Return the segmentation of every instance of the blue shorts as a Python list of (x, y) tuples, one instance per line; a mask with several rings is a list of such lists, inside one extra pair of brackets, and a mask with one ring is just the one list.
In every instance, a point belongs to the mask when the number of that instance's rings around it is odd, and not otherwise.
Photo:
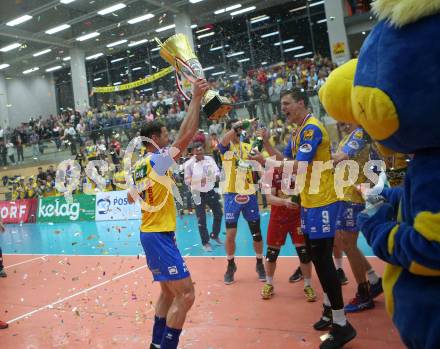
[(146, 255), (147, 265), (153, 275), (153, 279), (160, 282), (165, 281), (179, 280), (190, 276), (188, 269), (177, 247), (175, 239), (175, 235), (173, 232), (165, 233), (140, 232), (140, 239)]
[(337, 219), (340, 205), (340, 202), (336, 202), (325, 206), (313, 208), (307, 208), (301, 207), (301, 226), (303, 233), (308, 235), (309, 239), (315, 239), (330, 238), (335, 236)]
[(241, 195), (234, 193), (224, 193), (224, 204), (225, 218), (226, 224), (237, 224), (241, 212), (243, 212), (243, 216), (247, 222), (253, 222), (259, 220), (260, 218), (258, 203), (256, 195)]
[(336, 230), (348, 232), (358, 232), (356, 224), (357, 224), (357, 217), (360, 212), (365, 209), (365, 205), (363, 204), (342, 201), (340, 207), (337, 220), (337, 226)]

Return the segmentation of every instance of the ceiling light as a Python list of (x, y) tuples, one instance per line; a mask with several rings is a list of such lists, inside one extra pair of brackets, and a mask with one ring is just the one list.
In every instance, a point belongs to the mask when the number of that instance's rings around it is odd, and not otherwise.
[(39, 69), (39, 67), (36, 67), (23, 71), (23, 74), (27, 74), (31, 73), (35, 71), (38, 71)]
[(289, 11), (290, 13), (299, 11), (307, 8), (305, 7), (307, 6), (302, 6), (300, 7), (299, 7), (292, 9)]
[(103, 9), (97, 12), (100, 15), (104, 15), (117, 11), (126, 7), (127, 5), (123, 3), (118, 3), (114, 5)]
[(92, 81), (96, 81), (94, 82), (99, 81), (103, 79), (100, 77), (96, 78)]
[(136, 67), (131, 70), (134, 71), (135, 71), (143, 69), (142, 67)]
[(118, 82), (113, 83), (114, 86), (119, 85), (122, 83), (120, 81)]
[(75, 1), (76, 0), (60, 0), (60, 3), (67, 4), (68, 4)]
[(156, 47), (150, 50), (153, 52), (158, 51), (162, 48), (160, 47)]
[(252, 24), (253, 24), (263, 21), (270, 19), (270, 17), (266, 15), (262, 15), (251, 19), (250, 22)]
[(216, 68), (212, 66), (204, 68), (203, 67), (203, 71), (208, 71)]
[(133, 18), (127, 21), (129, 24), (133, 24), (144, 21), (150, 19), (154, 17), (154, 14), (148, 13), (149, 14), (145, 14), (145, 15)]
[(227, 73), (224, 71), (219, 71), (221, 72), (212, 73), (212, 77), (213, 76), (221, 75)]
[(112, 47), (126, 43), (129, 40), (124, 39), (122, 40), (120, 40), (106, 45), (106, 47)]
[(218, 50), (223, 49), (223, 46), (220, 46), (216, 47), (210, 48), (210, 51), (214, 51)]
[(309, 51), (310, 52), (307, 52), (295, 55), (294, 57), (297, 58), (310, 55), (313, 55), (313, 52)]
[(250, 61), (250, 58), (246, 58), (238, 60), (238, 62), (241, 62), (239, 63)]
[(63, 24), (56, 27), (51, 28), (45, 31), (45, 33), (50, 35), (69, 28), (72, 27), (68, 24)]
[(302, 49), (305, 47), (303, 46), (294, 46), (296, 47), (292, 47), (284, 50), (285, 54), (287, 52), (289, 52)]
[(266, 38), (271, 36), (278, 35), (279, 33), (279, 31), (275, 31), (277, 32), (273, 32), (261, 35), (261, 38)]
[(171, 24), (171, 25), (166, 26), (156, 29), (156, 32), (160, 32), (175, 28), (175, 24)]
[(269, 63), (265, 61), (260, 64), (262, 65), (267, 65)]
[(0, 64), (0, 70), (4, 69), (9, 67), (10, 65), (6, 63), (2, 64)]
[(240, 75), (236, 74), (233, 74), (228, 77), (232, 78), (237, 77)]
[(17, 48), (21, 46), (21, 44), (19, 43), (15, 43), (8, 45), (1, 48), (0, 49), (1, 52), (7, 52)]
[(191, 27), (191, 29), (194, 29), (198, 27), (198, 25), (196, 24), (192, 24)]
[(46, 69), (46, 72), (50, 72), (63, 68), (61, 67), (63, 66), (60, 65), (56, 66)]
[(86, 60), (90, 60), (95, 59), (99, 57), (103, 56), (103, 53), (98, 53), (93, 55), (92, 55), (85, 58)]
[(243, 13), (252, 11), (256, 9), (256, 6), (253, 6), (249, 7), (235, 11), (230, 13), (231, 16), (235, 16)]
[(189, 0), (189, 2), (194, 4), (197, 3), (204, 1), (205, 0)]
[(29, 15), (24, 15), (22, 16), (17, 18), (6, 23), (7, 26), (15, 26), (25, 22), (33, 18)]
[(83, 41), (96, 37), (100, 35), (101, 34), (97, 32), (93, 32), (88, 34), (87, 34), (76, 38), (77, 41)]
[(34, 57), (37, 57), (43, 55), (52, 51), (51, 49), (47, 49), (43, 50), (33, 54)]
[(324, 1), (317, 1), (319, 2), (310, 3), (309, 6), (310, 7), (319, 6), (317, 5), (322, 5), (326, 2)]
[(114, 59), (109, 62), (111, 63), (115, 63), (121, 61), (125, 59), (125, 57), (121, 57), (121, 58)]
[[(289, 40), (282, 41), (282, 45), (283, 44), (286, 44), (294, 42), (294, 41), (293, 39), (289, 39)], [(279, 42), (278, 42), (273, 45), (275, 46), (280, 46), (281, 43)]]
[(235, 4), (237, 5), (233, 5), (226, 8), (215, 11), (214, 14), (221, 14), (227, 12), (232, 11), (236, 9), (240, 8), (243, 6), (240, 4)]
[(327, 22), (327, 19), (325, 18), (320, 20), (319, 20), (315, 23), (319, 24)]
[(145, 92), (152, 91), (152, 88), (147, 88), (143, 90)]
[(215, 32), (211, 32), (197, 36), (197, 39), (199, 39), (211, 36), (215, 34)]
[(148, 39), (143, 39), (141, 40), (132, 42), (127, 45), (130, 47), (137, 46), (148, 42)]
[(244, 51), (240, 51), (240, 52), (231, 53), (226, 56), (228, 58), (240, 55), (243, 55), (244, 53)]
[(70, 58), (72, 57), (69, 56), (65, 57), (62, 59), (64, 61), (68, 61), (72, 59)]
[(211, 30), (213, 28), (209, 27), (208, 28), (204, 28), (196, 31), (197, 34), (200, 33)]

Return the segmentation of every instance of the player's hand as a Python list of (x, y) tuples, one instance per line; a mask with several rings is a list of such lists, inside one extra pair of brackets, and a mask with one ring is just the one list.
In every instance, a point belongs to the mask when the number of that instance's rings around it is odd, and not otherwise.
[(265, 128), (259, 128), (256, 132), (257, 137), (261, 137), (262, 138), (264, 143), (267, 143), (269, 140), (270, 135), (270, 131)]
[(298, 204), (294, 203), (289, 199), (283, 199), (283, 203), (286, 208), (293, 209), (297, 209), (299, 207)]
[(193, 90), (192, 95), (193, 93), (193, 98), (200, 99), (201, 99), (209, 88), (208, 81), (207, 83), (206, 79), (199, 79), (201, 78), (197, 79), (193, 85)]
[(265, 159), (261, 153), (256, 149), (254, 149), (252, 150), (253, 154), (251, 155), (250, 153), (248, 157), (251, 161), (252, 160), (256, 161), (263, 165), (265, 164)]

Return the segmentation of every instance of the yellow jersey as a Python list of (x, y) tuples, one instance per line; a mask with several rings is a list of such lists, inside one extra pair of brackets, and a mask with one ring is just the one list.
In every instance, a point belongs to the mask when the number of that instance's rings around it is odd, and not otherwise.
[[(170, 170), (161, 170), (156, 173), (156, 164), (162, 159), (156, 154), (149, 154), (144, 158), (139, 160), (135, 166), (133, 176), (137, 189), (147, 209), (146, 211), (142, 204), (141, 232), (145, 233), (152, 232), (174, 232), (176, 228), (176, 211), (172, 189), (174, 182), (172, 178), (172, 174)], [(163, 162), (169, 162), (170, 157)]]
[[(344, 197), (340, 200), (356, 203), (363, 204), (364, 200), (361, 193), (357, 188), (357, 185), (368, 182), (363, 170), (365, 164), (369, 159), (370, 148), (367, 134), (365, 132), (362, 128), (357, 128), (342, 139), (338, 146), (338, 152), (342, 152), (348, 155), (350, 160), (353, 160), (357, 162), (359, 166), (359, 173), (355, 184), (344, 188)], [(344, 174), (344, 180), (348, 180), (348, 167)]]
[[(249, 154), (251, 150), (251, 145), (240, 141), (237, 145), (231, 142), (226, 148), (219, 142), (218, 147), (220, 151), (224, 174), (224, 181), (222, 184), (223, 192), (228, 193), (249, 194), (250, 185), (254, 184), (252, 169), (247, 161), (249, 158)], [(227, 156), (229, 151), (232, 156)]]
[(331, 156), (330, 141), (327, 131), (320, 121), (316, 118), (309, 114), (298, 128), (292, 135), (284, 151), (285, 158), (294, 159), (301, 162), (308, 162), (307, 170), (305, 176), (305, 180), (302, 179), (304, 175), (297, 175), (296, 179), (296, 183), (303, 187), (300, 193), (301, 199), (301, 206), (308, 208), (313, 208), (325, 206), (338, 201), (334, 187), (334, 172), (333, 165), (329, 163), (327, 166), (323, 166), (322, 170), (319, 174), (317, 161), (323, 162), (323, 164), (332, 160)]

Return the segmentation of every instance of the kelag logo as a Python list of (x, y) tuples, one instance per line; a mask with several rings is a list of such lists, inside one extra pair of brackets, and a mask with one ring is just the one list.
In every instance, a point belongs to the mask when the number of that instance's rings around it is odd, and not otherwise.
[(55, 204), (45, 204), (41, 201), (38, 210), (38, 216), (43, 218), (54, 217), (67, 217), (73, 221), (78, 219), (79, 217), (80, 204), (78, 203), (68, 204), (70, 203), (61, 203), (58, 201), (56, 201)]
[(107, 214), (110, 210), (111, 201), (110, 200), (107, 196), (106, 198), (99, 199), (97, 202), (97, 206), (98, 214)]

